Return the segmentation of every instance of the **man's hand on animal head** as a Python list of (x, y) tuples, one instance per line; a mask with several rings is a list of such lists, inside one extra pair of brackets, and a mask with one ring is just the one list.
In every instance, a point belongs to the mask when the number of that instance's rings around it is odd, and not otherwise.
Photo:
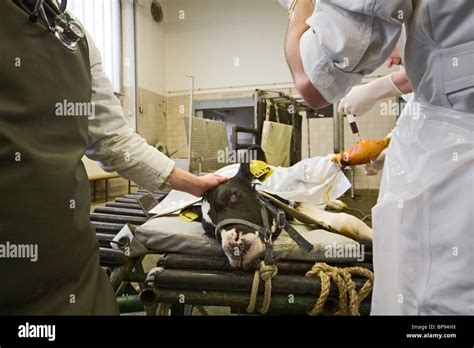
[(208, 191), (215, 187), (228, 181), (227, 177), (220, 176), (216, 174), (208, 174), (197, 178), (199, 179), (197, 180), (198, 184), (196, 185), (195, 192), (192, 194), (198, 197), (202, 196)]
[(172, 189), (189, 193), (197, 197), (202, 197), (206, 192), (215, 187), (226, 182), (228, 179), (227, 177), (223, 177), (215, 174), (208, 174), (202, 177), (196, 176), (182, 169), (175, 167), (171, 173), (169, 181), (169, 185)]

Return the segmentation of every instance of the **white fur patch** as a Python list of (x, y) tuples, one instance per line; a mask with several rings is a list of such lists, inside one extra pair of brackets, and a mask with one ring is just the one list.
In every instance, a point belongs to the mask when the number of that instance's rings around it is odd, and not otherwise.
[(209, 202), (203, 198), (202, 203), (201, 209), (202, 213), (202, 218), (208, 223), (215, 225), (209, 216), (209, 212), (211, 208)]
[[(258, 232), (252, 233), (241, 233), (234, 228), (230, 230), (225, 230), (224, 228), (221, 232), (222, 240), (222, 247), (225, 253), (228, 258), (231, 265), (236, 268), (240, 268), (244, 265), (249, 264), (265, 250), (265, 247), (261, 240), (258, 236)], [(234, 252), (235, 249), (239, 244), (244, 242), (250, 245), (249, 247), (243, 255), (239, 255)], [(239, 240), (236, 242), (236, 237)], [(238, 238), (237, 237), (238, 232), (239, 233)]]

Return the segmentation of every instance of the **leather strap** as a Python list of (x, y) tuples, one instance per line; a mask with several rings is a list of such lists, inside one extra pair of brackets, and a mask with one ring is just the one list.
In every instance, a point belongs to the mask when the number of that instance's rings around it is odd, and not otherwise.
[[(309, 252), (313, 250), (313, 245), (304, 238), (294, 227), (290, 225), (288, 221), (284, 217), (284, 229), (288, 234), (297, 244), (300, 248), (306, 252)], [(258, 195), (260, 200), (264, 203), (266, 207), (272, 214), (275, 218), (279, 213), (281, 217), (280, 210), (276, 208), (265, 198), (261, 195)]]

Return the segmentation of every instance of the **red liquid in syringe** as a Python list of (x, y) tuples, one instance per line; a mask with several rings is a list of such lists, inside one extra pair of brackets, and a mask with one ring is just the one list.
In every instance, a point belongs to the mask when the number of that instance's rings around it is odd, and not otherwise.
[(355, 119), (354, 115), (350, 114), (348, 114), (347, 117), (352, 133), (360, 137), (359, 130), (356, 122)]
[(349, 123), (351, 130), (353, 134), (359, 134), (359, 131), (356, 123), (354, 122), (350, 123)]

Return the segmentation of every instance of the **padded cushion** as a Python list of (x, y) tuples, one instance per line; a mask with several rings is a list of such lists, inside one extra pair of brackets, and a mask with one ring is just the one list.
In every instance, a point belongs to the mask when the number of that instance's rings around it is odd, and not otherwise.
[[(176, 216), (165, 216), (152, 219), (137, 228), (135, 232), (135, 240), (152, 252), (165, 253), (173, 253), (192, 254), (204, 256), (215, 256), (224, 255), (221, 247), (216, 240), (208, 238), (204, 233), (201, 223), (197, 222), (187, 222), (180, 219)], [(307, 253), (299, 249), (295, 242), (283, 231), (274, 244), (274, 257), (282, 255), (284, 259), (314, 261), (343, 261), (336, 253), (336, 249), (354, 250), (355, 254), (359, 249), (359, 243), (351, 239), (344, 236), (319, 229), (314, 230), (308, 225), (295, 224), (294, 226), (314, 247), (313, 251)], [(354, 260), (358, 256), (354, 254)], [(132, 254), (136, 255), (132, 249)]]

